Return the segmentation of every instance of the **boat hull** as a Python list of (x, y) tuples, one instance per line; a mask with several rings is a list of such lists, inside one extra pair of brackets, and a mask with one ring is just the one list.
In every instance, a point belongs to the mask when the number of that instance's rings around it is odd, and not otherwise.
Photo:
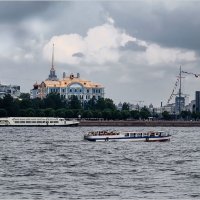
[(58, 118), (48, 117), (50, 118), (44, 117), (10, 117), (6, 118), (0, 118), (0, 127), (59, 127), (74, 126), (78, 126), (79, 122), (75, 120), (69, 120), (62, 118)]
[(29, 125), (0, 125), (0, 127), (77, 127), (78, 126), (78, 122), (77, 124), (73, 124), (59, 125), (42, 125), (36, 124), (38, 125), (31, 125), (33, 124)]
[(89, 136), (85, 136), (84, 139), (89, 141), (98, 142), (116, 141), (124, 141), (141, 142), (163, 142), (170, 141), (170, 136), (162, 137), (140, 137), (142, 138), (128, 137), (101, 137)]

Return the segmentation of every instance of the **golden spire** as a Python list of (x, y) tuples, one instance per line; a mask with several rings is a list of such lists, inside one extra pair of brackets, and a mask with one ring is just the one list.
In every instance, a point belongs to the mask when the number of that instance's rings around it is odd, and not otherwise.
[(54, 70), (54, 42), (53, 44), (52, 57), (52, 65), (51, 69)]

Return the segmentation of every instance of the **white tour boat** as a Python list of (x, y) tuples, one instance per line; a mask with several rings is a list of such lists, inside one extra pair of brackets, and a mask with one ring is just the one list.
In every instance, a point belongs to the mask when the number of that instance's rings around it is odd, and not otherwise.
[(151, 142), (160, 142), (169, 141), (171, 136), (171, 135), (168, 134), (162, 131), (158, 131), (140, 132), (125, 132), (107, 131), (96, 131), (94, 132), (89, 132), (88, 134), (84, 135), (84, 139), (90, 141), (95, 141), (93, 142), (100, 141), (133, 141), (140, 142), (138, 141)]
[(78, 126), (79, 122), (75, 120), (67, 120), (64, 118), (45, 117), (44, 117), (9, 117), (5, 118), (0, 118), (0, 126), (18, 126), (16, 127), (25, 126)]

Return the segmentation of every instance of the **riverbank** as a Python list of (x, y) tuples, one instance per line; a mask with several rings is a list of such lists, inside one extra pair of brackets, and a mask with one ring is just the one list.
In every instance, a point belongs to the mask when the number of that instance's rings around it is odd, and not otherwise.
[(128, 120), (127, 121), (121, 120), (100, 120), (102, 121), (94, 120), (96, 121), (88, 120), (80, 120), (80, 122), (79, 126), (128, 126), (139, 127), (143, 126), (148, 127), (200, 127), (200, 121), (161, 121), (163, 120), (155, 121), (144, 121), (140, 120), (136, 121)]

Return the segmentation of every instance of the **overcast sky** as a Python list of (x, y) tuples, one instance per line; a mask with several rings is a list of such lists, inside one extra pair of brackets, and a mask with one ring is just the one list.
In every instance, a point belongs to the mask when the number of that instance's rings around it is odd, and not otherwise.
[[(44, 80), (48, 77), (51, 64), (51, 60), (52, 44), (55, 43), (55, 61), (57, 77), (62, 78), (63, 71), (67, 74), (79, 72), (82, 78), (105, 85), (105, 97), (113, 99), (115, 103), (123, 102), (138, 103), (137, 101), (143, 101), (147, 106), (151, 103), (155, 106), (159, 106), (161, 101), (165, 104), (170, 96), (177, 78), (180, 64), (184, 71), (200, 74), (200, 1), (178, 1), (174, 0), (162, 1), (149, 1), (139, 0), (137, 1), (77, 1), (55, 2), (0, 2), (0, 80), (1, 84), (16, 84), (21, 86), (21, 92), (29, 92), (35, 82), (40, 82)], [(185, 74), (183, 82), (183, 89), (184, 93), (189, 95), (190, 100), (194, 99), (195, 90), (200, 90), (200, 78)]]

